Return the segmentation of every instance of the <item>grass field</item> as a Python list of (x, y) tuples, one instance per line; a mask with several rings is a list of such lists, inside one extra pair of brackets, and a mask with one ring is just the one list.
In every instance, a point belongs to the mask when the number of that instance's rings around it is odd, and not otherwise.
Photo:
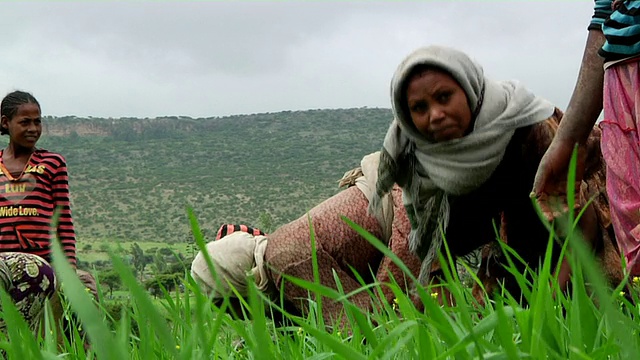
[[(65, 295), (67, 314), (72, 311), (78, 316), (76, 325), (86, 331), (91, 345), (87, 351), (77, 330), (57, 341), (60, 331), (48, 310), (43, 335), (34, 336), (5, 293), (0, 291), (3, 318), (8, 327), (6, 333), (0, 333), (0, 348), (9, 359), (335, 359), (637, 359), (640, 349), (639, 298), (640, 278), (634, 278), (614, 289), (608, 287), (592, 255), (576, 231), (577, 222), (571, 213), (561, 230), (566, 235), (567, 252), (573, 271), (573, 284), (570, 294), (560, 292), (549, 250), (538, 272), (532, 274), (533, 280), (516, 271), (517, 256), (505, 246), (505, 255), (510, 261), (507, 267), (519, 283), (524, 297), (523, 302), (504, 292), (485, 298), (485, 305), (479, 305), (452, 269), (454, 264), (447, 252), (442, 258), (447, 289), (452, 293), (456, 306), (440, 305), (433, 295), (438, 289), (418, 286), (416, 290), (425, 308), (419, 311), (395, 283), (388, 284), (397, 296), (389, 303), (377, 297), (381, 284), (364, 284), (360, 290), (369, 293), (375, 306), (373, 311), (364, 311), (349, 302), (350, 294), (319, 285), (317, 275), (313, 281), (290, 279), (309, 291), (309, 313), (302, 317), (288, 314), (279, 301), (267, 298), (251, 283), (247, 296), (243, 300), (245, 313), (252, 319), (236, 319), (228, 315), (229, 299), (225, 298), (217, 307), (201, 290), (185, 272), (183, 279), (184, 291), (165, 292), (158, 299), (151, 296), (138, 281), (131, 269), (117, 253), (111, 253), (109, 260), (125, 289), (114, 293), (114, 298), (97, 305), (87, 293), (66, 260), (58, 243), (54, 244), (53, 264)], [(327, 327), (323, 320), (321, 303), (328, 298), (341, 302), (345, 310), (347, 328)], [(409, 277), (413, 277), (395, 255), (378, 240), (361, 230), (362, 235), (401, 267)], [(204, 249), (205, 242), (196, 221), (191, 217), (192, 231), (199, 249)], [(284, 313), (285, 323), (279, 325), (264, 315), (273, 311)], [(560, 239), (552, 235), (548, 244)]]
[[(390, 284), (397, 297), (391, 304), (380, 301), (375, 295), (380, 285), (363, 287), (362, 291), (369, 291), (380, 310), (365, 313), (350, 303), (348, 294), (322, 287), (316, 282), (297, 282), (310, 291), (310, 313), (302, 318), (285, 313), (286, 325), (278, 326), (263, 315), (270, 310), (277, 311), (282, 309), (278, 302), (269, 300), (251, 285), (245, 305), (253, 320), (234, 319), (227, 314), (228, 298), (218, 306), (213, 305), (189, 277), (185, 277), (185, 291), (167, 292), (159, 299), (154, 299), (139, 284), (128, 266), (116, 255), (110, 259), (126, 288), (100, 307), (96, 307), (66, 262), (58, 245), (54, 250), (54, 263), (70, 306), (77, 313), (92, 344), (86, 353), (78, 334), (65, 337), (66, 342), (58, 346), (55, 340), (59, 330), (48, 322), (44, 337), (33, 336), (4, 294), (0, 294), (9, 331), (7, 337), (0, 336), (0, 346), (10, 359), (326, 359), (334, 358), (350, 359), (633, 359), (640, 349), (638, 309), (629, 299), (637, 300), (637, 286), (628, 294), (607, 287), (590, 253), (582, 243), (570, 234), (571, 260), (575, 270), (575, 285), (571, 294), (559, 293), (549, 255), (533, 282), (526, 282), (524, 275), (515, 275), (521, 282), (528, 305), (524, 306), (507, 294), (499, 295), (484, 306), (478, 306), (456, 276), (445, 267), (448, 286), (457, 304), (454, 308), (438, 304), (431, 295), (435, 289), (417, 287), (426, 309), (418, 311), (396, 284)], [(349, 326), (346, 330), (324, 327), (318, 300), (318, 294), (343, 302)], [(379, 241), (369, 236), (370, 241), (389, 256), (394, 257)], [(118, 314), (108, 310), (111, 303), (121, 303)], [(205, 241), (200, 237), (197, 244), (202, 247)]]

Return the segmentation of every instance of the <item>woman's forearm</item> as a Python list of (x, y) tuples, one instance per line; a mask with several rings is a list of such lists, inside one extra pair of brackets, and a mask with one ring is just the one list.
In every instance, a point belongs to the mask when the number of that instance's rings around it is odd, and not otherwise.
[(589, 32), (577, 81), (573, 93), (566, 111), (558, 129), (557, 137), (561, 139), (582, 143), (586, 142), (591, 130), (602, 110), (603, 104), (603, 88), (604, 76), (603, 59), (598, 55), (598, 51), (605, 42), (604, 34), (599, 30), (592, 29)]

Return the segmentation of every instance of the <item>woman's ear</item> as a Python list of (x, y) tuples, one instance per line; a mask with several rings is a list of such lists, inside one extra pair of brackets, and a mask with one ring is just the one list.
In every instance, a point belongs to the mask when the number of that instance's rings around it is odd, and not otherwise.
[(2, 115), (0, 119), (0, 126), (4, 129), (8, 129), (8, 123), (9, 119), (6, 115)]

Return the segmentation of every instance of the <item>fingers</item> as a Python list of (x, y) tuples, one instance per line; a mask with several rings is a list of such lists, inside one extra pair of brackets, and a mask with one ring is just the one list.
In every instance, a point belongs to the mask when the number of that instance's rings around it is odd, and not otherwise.
[[(530, 197), (535, 200), (540, 209), (541, 213), (545, 217), (547, 221), (552, 222), (557, 219), (564, 216), (569, 212), (569, 208), (566, 194), (558, 195), (550, 195), (544, 192), (538, 195), (531, 192)], [(574, 212), (582, 209), (583, 201), (576, 200), (573, 204), (573, 208)]]
[(555, 216), (553, 209), (549, 201), (549, 196), (545, 193), (541, 193), (537, 195), (533, 191), (529, 196), (535, 200), (542, 214), (546, 219), (546, 220), (550, 222), (554, 220)]
[(567, 197), (565, 196), (560, 196), (556, 197), (551, 197), (549, 203), (552, 210), (553, 219), (556, 219), (568, 213), (569, 209), (568, 208)]
[(541, 163), (535, 175), (534, 180), (532, 191), (531, 195), (538, 197), (542, 195), (544, 190), (545, 185), (549, 176), (548, 177), (548, 172), (546, 167), (544, 163)]
[(542, 211), (542, 213), (545, 219), (549, 222), (553, 222), (557, 215), (557, 212), (552, 211), (550, 207), (545, 204), (544, 206), (541, 205), (540, 207)]
[[(538, 195), (531, 193), (531, 196), (537, 203), (541, 213), (548, 222), (552, 222), (562, 217), (565, 217), (569, 212), (569, 206), (566, 195), (550, 196), (545, 193)], [(583, 201), (576, 200), (573, 204), (573, 211), (577, 214), (582, 209)]]

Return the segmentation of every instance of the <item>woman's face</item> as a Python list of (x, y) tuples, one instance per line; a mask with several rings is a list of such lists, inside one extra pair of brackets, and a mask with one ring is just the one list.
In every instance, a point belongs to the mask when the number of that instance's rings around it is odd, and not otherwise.
[(26, 103), (19, 106), (14, 116), (9, 119), (6, 115), (2, 117), (1, 125), (8, 130), (11, 142), (23, 148), (34, 148), (42, 132), (41, 115), (40, 109), (38, 105), (33, 103)]
[(417, 130), (431, 141), (440, 142), (461, 138), (467, 134), (471, 125), (471, 112), (465, 92), (455, 79), (445, 72), (429, 69), (414, 76), (409, 80), (406, 96), (408, 108), (411, 119)]

